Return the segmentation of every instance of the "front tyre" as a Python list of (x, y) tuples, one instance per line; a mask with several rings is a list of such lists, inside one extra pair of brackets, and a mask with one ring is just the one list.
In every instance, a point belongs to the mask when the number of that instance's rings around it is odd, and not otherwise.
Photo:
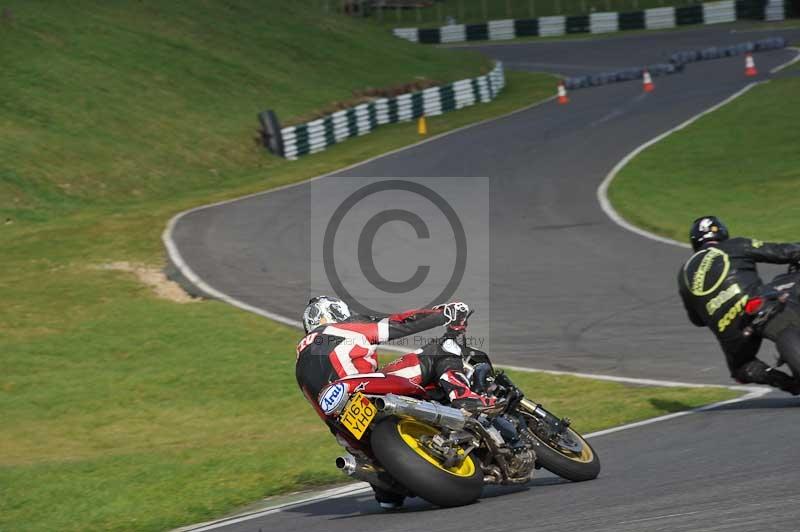
[(421, 441), (422, 436), (433, 436), (439, 433), (437, 429), (426, 424), (413, 420), (390, 417), (380, 422), (372, 429), (371, 444), (373, 452), (380, 463), (392, 477), (414, 494), (438, 506), (449, 507), (465, 505), (473, 502), (480, 497), (483, 485), (483, 476), (479, 460), (473, 455), (467, 456), (460, 466), (445, 469), (439, 459), (427, 451)]
[(555, 442), (545, 440), (529, 429), (527, 434), (533, 441), (538, 464), (554, 474), (571, 481), (576, 482), (591, 480), (597, 477), (601, 468), (599, 457), (589, 443), (579, 434), (571, 429), (567, 429), (567, 436), (577, 441), (582, 445), (579, 453), (560, 446)]

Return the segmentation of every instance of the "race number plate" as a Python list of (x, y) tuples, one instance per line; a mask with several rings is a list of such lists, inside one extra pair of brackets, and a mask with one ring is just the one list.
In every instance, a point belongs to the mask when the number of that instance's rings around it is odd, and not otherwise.
[(339, 420), (356, 438), (360, 440), (370, 423), (377, 413), (377, 410), (368, 398), (364, 396), (360, 391), (351, 396), (340, 416)]

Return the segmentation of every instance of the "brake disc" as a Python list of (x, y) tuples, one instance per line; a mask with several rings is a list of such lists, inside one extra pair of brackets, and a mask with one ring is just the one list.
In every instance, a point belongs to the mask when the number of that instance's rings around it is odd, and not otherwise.
[(556, 444), (560, 447), (568, 450), (572, 452), (577, 454), (582, 452), (583, 446), (581, 442), (575, 438), (573, 438), (571, 434), (567, 432), (560, 434), (556, 437)]

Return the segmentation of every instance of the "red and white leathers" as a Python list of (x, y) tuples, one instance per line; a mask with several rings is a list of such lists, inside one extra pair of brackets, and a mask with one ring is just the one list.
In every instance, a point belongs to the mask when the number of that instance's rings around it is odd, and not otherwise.
[[(451, 321), (452, 317), (445, 315), (443, 306), (432, 309), (411, 310), (384, 318), (356, 317), (344, 322), (322, 325), (311, 331), (300, 342), (297, 347), (296, 378), (307, 399), (315, 404), (320, 390), (333, 381), (346, 376), (374, 372), (378, 369), (375, 353), (377, 346), (381, 343), (424, 331)], [(461, 358), (454, 341), (431, 344), (422, 350), (406, 355), (386, 366), (383, 372), (407, 378), (416, 384), (425, 385), (440, 377), (439, 383), (452, 400), (481, 397), (469, 391), (469, 384), (462, 372)], [(442, 349), (452, 343), (449, 349)]]
[(409, 311), (384, 318), (377, 318), (356, 316), (344, 322), (321, 325), (307, 334), (297, 346), (296, 376), (298, 383), (310, 401), (315, 401), (320, 390), (330, 382), (349, 375), (375, 372), (378, 366), (375, 354), (377, 346), (381, 343), (424, 331), (445, 324), (446, 318), (441, 310), (424, 309)]
[(461, 356), (461, 348), (451, 338), (444, 341), (428, 344), (425, 348), (403, 356), (386, 365), (383, 369), (384, 373), (404, 377), (421, 386), (426, 386), (433, 383), (437, 379), (436, 383), (447, 395), (449, 400), (454, 406), (487, 405), (487, 398), (476, 393), (471, 390), (469, 381), (463, 372), (463, 364)]

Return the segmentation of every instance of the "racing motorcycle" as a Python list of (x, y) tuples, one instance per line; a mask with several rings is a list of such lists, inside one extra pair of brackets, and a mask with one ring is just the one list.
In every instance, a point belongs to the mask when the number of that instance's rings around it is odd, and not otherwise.
[[(786, 329), (792, 328), (800, 332), (800, 263), (794, 263), (789, 266), (787, 273), (778, 275), (770, 282), (765, 284), (753, 295), (749, 297), (745, 306), (743, 325), (743, 335), (748, 336), (755, 334), (769, 339), (775, 342)], [(788, 365), (796, 379), (800, 379), (800, 359), (789, 351), (778, 359), (776, 366)]]
[[(544, 468), (570, 481), (584, 481), (596, 478), (600, 470), (599, 457), (589, 443), (571, 427), (569, 419), (558, 417), (525, 396), (506, 374), (495, 369), (486, 354), (467, 348), (461, 335), (464, 369), (473, 390), (496, 399), (495, 404), (471, 413), (442, 404), (443, 393), (433, 387), (423, 388), (402, 377), (378, 373), (353, 375), (331, 383), (320, 392), (318, 412), (336, 435), (338, 441), (350, 452), (336, 459), (336, 466), (351, 477), (365, 481), (382, 490), (410, 497), (418, 496), (438, 506), (447, 507), (464, 505), (479, 499), (484, 484), (523, 484), (532, 479), (536, 469)], [(438, 341), (456, 341), (444, 337)]]

